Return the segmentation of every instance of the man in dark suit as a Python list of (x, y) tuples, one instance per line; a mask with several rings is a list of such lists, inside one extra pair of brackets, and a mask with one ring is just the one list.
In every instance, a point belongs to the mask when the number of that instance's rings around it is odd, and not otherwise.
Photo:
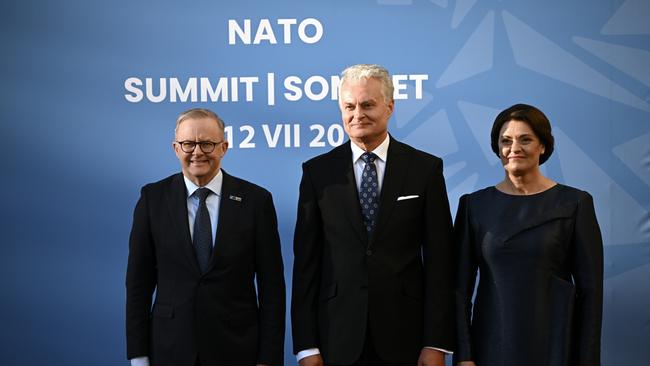
[[(192, 109), (181, 114), (177, 120), (173, 147), (183, 172), (143, 187), (135, 209), (129, 247), (129, 256), (126, 283), (127, 292), (126, 311), (127, 356), (133, 365), (167, 366), (282, 365), (285, 319), (285, 288), (276, 214), (270, 193), (261, 187), (229, 175), (219, 167), (228, 147), (224, 134), (224, 123), (216, 114), (206, 109)], [(152, 307), (152, 294), (156, 294)]]
[(388, 135), (387, 126), (394, 107), (392, 82), (388, 72), (378, 65), (355, 65), (342, 72), (339, 99), (344, 128), (351, 141), (304, 163), (294, 241), (294, 258), (292, 300), (292, 323), (294, 350), (301, 365), (444, 365), (444, 353), (450, 353), (453, 346), (454, 312), (451, 219), (440, 159), (401, 143)]

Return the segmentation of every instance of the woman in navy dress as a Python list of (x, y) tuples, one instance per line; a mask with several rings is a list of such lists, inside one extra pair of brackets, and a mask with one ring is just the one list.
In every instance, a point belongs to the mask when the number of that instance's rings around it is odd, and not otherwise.
[[(454, 357), (459, 366), (600, 366), (600, 344), (602, 309), (603, 263), (602, 239), (594, 210), (592, 197), (586, 192), (556, 182), (542, 175), (540, 167), (553, 152), (554, 142), (549, 121), (539, 109), (529, 105), (517, 104), (501, 112), (495, 120), (491, 134), (492, 149), (500, 159), (505, 171), (505, 178), (497, 184), (461, 197), (455, 223), (458, 265), (456, 294), (457, 298), (457, 347)], [(472, 298), (477, 280), (478, 286), (474, 303)]]

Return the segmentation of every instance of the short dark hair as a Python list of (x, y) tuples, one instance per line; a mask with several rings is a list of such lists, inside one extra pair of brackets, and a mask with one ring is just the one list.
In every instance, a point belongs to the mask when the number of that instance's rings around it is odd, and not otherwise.
[(554, 138), (552, 134), (551, 124), (543, 112), (537, 108), (533, 106), (525, 104), (516, 104), (499, 113), (494, 121), (491, 132), (491, 146), (494, 153), (500, 158), (499, 149), (499, 141), (501, 128), (507, 122), (514, 120), (524, 122), (531, 128), (536, 136), (544, 147), (544, 153), (540, 155), (539, 162), (540, 165), (547, 161), (554, 149)]

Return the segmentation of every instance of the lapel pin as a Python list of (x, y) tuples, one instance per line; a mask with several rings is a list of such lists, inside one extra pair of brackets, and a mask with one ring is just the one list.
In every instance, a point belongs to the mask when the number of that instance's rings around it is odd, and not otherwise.
[(238, 196), (230, 195), (229, 194), (229, 199), (239, 202), (243, 201), (242, 200), (242, 198)]

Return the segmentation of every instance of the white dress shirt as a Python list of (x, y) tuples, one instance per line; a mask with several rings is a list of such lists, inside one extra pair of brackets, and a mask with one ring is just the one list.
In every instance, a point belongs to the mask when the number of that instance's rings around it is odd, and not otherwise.
[[(206, 199), (206, 204), (210, 218), (212, 233), (213, 234), (212, 239), (213, 247), (215, 244), (216, 233), (218, 222), (218, 217), (223, 177), (222, 171), (220, 169), (216, 176), (207, 184), (204, 187), (209, 189), (211, 192)], [(197, 189), (202, 188), (195, 184), (184, 175), (184, 181), (187, 191), (187, 207), (189, 228), (191, 237), (193, 238), (194, 223), (199, 204), (199, 200), (198, 195), (194, 195)], [(150, 366), (149, 358), (146, 356), (131, 359), (131, 366)]]
[[(223, 176), (223, 175), (220, 169), (216, 176), (208, 183), (203, 187), (210, 189), (211, 192), (206, 199), (206, 204), (209, 214), (211, 223), (212, 235), (213, 233), (212, 239), (213, 247), (215, 244), (216, 233), (218, 221), (218, 216)], [(199, 200), (198, 196), (193, 194), (201, 187), (194, 184), (191, 180), (184, 176), (184, 180), (187, 190), (187, 201), (188, 221), (191, 237), (193, 238), (194, 223), (199, 204)]]
[[(388, 148), (391, 139), (387, 136), (383, 142), (372, 151), (378, 158), (374, 163), (376, 167), (378, 183), (379, 186), (378, 193), (380, 193), (383, 185), (383, 178), (386, 167)], [(366, 151), (355, 144), (351, 142), (352, 158), (356, 183), (358, 193), (360, 190), (362, 177), (365, 164), (364, 160), (360, 158)]]

